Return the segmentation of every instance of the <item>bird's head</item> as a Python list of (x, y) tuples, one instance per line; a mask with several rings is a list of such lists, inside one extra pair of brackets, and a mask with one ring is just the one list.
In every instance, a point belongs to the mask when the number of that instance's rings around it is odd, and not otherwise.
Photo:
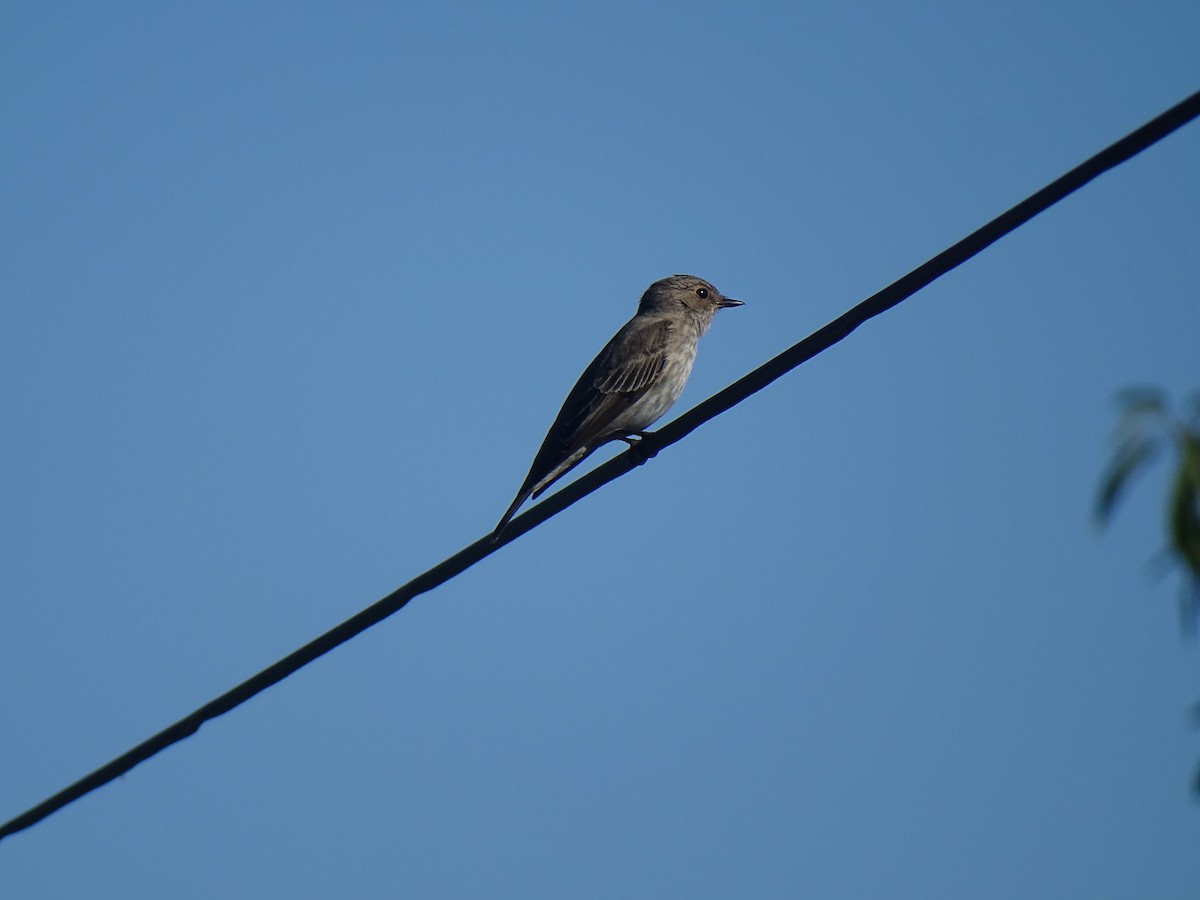
[(715, 286), (703, 279), (692, 275), (677, 274), (657, 281), (648, 288), (642, 297), (639, 306), (639, 313), (677, 313), (681, 308), (698, 317), (706, 327), (718, 309), (735, 307), (744, 305), (742, 301), (724, 297)]

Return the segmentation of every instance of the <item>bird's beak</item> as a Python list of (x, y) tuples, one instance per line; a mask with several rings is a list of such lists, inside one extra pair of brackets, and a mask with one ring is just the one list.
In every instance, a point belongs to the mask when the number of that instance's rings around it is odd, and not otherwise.
[(745, 305), (743, 301), (737, 300), (735, 299), (722, 297), (718, 304), (719, 308), (730, 308), (739, 307)]

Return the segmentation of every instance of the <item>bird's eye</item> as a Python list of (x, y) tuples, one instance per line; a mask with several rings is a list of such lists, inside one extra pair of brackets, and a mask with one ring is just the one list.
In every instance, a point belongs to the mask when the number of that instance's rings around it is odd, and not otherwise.
[(707, 288), (702, 287), (695, 290), (696, 295), (701, 299), (708, 299), (709, 295), (709, 292)]

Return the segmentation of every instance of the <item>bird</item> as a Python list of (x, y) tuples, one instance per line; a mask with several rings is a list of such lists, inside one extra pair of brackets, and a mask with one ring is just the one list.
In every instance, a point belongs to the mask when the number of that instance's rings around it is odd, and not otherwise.
[(567, 397), (535, 457), (520, 490), (491, 535), (493, 544), (520, 507), (529, 499), (537, 497), (600, 446), (616, 439), (634, 446), (678, 399), (692, 371), (699, 339), (709, 328), (717, 310), (745, 305), (742, 301), (725, 297), (709, 282), (694, 275), (678, 274), (653, 282), (641, 297), (636, 314), (616, 334), (587, 367)]

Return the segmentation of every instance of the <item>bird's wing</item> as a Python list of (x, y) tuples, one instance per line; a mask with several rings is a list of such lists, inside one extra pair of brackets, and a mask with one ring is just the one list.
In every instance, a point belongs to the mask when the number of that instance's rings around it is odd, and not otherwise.
[(571, 393), (551, 432), (559, 434), (562, 449), (567, 452), (579, 447), (589, 447), (606, 436), (613, 422), (659, 381), (667, 365), (670, 324), (664, 320), (635, 320), (620, 331), (587, 369)]
[(670, 327), (668, 321), (636, 317), (621, 329), (588, 367), (569, 394), (545, 439), (517, 496), (493, 533), (498, 535), (520, 506), (531, 497), (535, 498), (584, 459), (611, 434), (611, 424), (660, 379), (667, 364)]

